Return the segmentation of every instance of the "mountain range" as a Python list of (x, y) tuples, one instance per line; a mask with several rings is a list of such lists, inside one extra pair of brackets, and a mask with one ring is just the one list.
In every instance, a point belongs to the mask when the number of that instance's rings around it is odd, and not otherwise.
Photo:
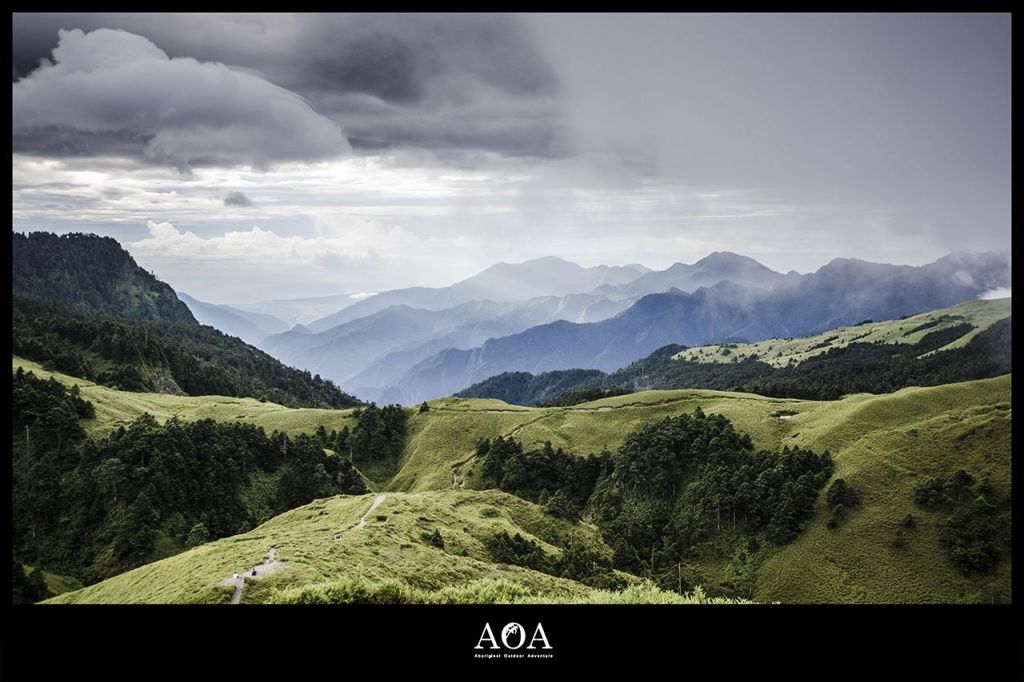
[(568, 294), (589, 292), (602, 286), (614, 286), (628, 283), (651, 271), (642, 265), (583, 267), (556, 257), (544, 257), (517, 264), (498, 263), (467, 279), (446, 287), (438, 288), (416, 287), (392, 290), (380, 293), (306, 325), (312, 332), (320, 332), (382, 310), (394, 304), (429, 310), (441, 310), (472, 301), (492, 301), (499, 302), (522, 301), (540, 297), (560, 297)]
[(247, 343), (256, 345), (268, 336), (286, 331), (290, 327), (286, 322), (272, 315), (247, 311), (227, 305), (207, 303), (196, 299), (183, 292), (177, 292), (178, 297), (186, 304), (196, 320), (202, 324), (211, 326), (225, 333), (239, 338)]
[(751, 342), (772, 337), (802, 336), (869, 319), (893, 319), (975, 299), (987, 291), (1010, 285), (1010, 260), (1006, 254), (988, 253), (980, 254), (953, 254), (921, 267), (880, 264), (854, 259), (837, 259), (808, 275), (787, 274), (770, 289), (750, 287), (724, 280), (689, 293), (676, 289), (643, 297), (624, 312), (603, 321), (582, 324), (558, 321), (486, 342), (472, 349), (447, 349), (414, 365), (402, 378), (376, 395), (377, 400), (411, 403), (450, 394), (493, 375), (510, 371), (541, 372), (573, 368), (590, 368), (611, 372), (670, 343), (692, 345), (729, 341)]

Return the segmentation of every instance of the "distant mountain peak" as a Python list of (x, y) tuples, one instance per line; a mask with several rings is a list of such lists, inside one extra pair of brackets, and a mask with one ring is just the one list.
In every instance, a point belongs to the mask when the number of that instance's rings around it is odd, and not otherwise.
[(753, 258), (732, 252), (728, 251), (715, 251), (696, 262), (695, 266), (751, 266), (767, 270), (768, 268)]

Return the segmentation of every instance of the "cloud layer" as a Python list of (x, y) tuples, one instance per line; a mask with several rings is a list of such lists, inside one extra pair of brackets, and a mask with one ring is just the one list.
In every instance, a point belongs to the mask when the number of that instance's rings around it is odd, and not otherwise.
[(13, 130), (16, 151), (59, 153), (69, 148), (86, 153), (115, 144), (120, 150), (137, 148), (145, 157), (185, 168), (197, 165), (245, 163), (260, 166), (280, 161), (334, 157), (351, 151), (339, 125), (317, 113), (304, 99), (259, 77), (234, 70), (220, 63), (203, 62), (187, 57), (172, 58), (148, 39), (125, 31), (102, 28), (88, 33), (77, 29), (61, 32), (52, 60), (13, 84)]
[[(716, 249), (743, 252), (778, 270), (812, 270), (838, 256), (919, 265), (952, 251), (1008, 250), (1010, 239), (1010, 17), (996, 14), (397, 15), (393, 14), (14, 14), (12, 87), (14, 91), (13, 228), (93, 231), (142, 245), (144, 261), (206, 300), (246, 299), (248, 283), (273, 289), (272, 298), (450, 283), (497, 261), (557, 255), (588, 265), (639, 262), (655, 268), (695, 260)], [(146, 223), (175, 225), (174, 233), (148, 234)], [(389, 228), (352, 228), (350, 220), (376, 222)]]
[(407, 146), (455, 153), (475, 150), (496, 151), (506, 154), (546, 156), (564, 152), (564, 133), (560, 128), (558, 101), (559, 81), (519, 18), (507, 15), (417, 14), (136, 14), (15, 14), (13, 40), (13, 74), (16, 79), (31, 72), (49, 54), (59, 29), (117, 28), (148, 38), (172, 56), (233, 65), (311, 100), (319, 113), (341, 125), (355, 148), (369, 150)]

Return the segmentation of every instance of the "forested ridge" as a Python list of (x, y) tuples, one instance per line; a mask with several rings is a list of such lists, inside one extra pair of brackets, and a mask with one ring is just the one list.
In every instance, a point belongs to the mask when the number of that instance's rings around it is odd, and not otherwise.
[(193, 323), (168, 321), (144, 321), (128, 322), (50, 301), (15, 295), (13, 301), (12, 344), (14, 353), (40, 363), (47, 368), (123, 390), (258, 398), (292, 407), (319, 407), (344, 408), (361, 404), (356, 398), (342, 392), (330, 381), (304, 371), (288, 367), (261, 351), (211, 328)]
[[(831, 348), (798, 364), (775, 367), (752, 356), (737, 362), (699, 362), (672, 358), (686, 346), (670, 345), (659, 349), (646, 358), (610, 374), (591, 370), (572, 370), (549, 372), (534, 376), (527, 373), (504, 373), (488, 379), (458, 393), (459, 397), (498, 398), (514, 404), (535, 405), (569, 405), (619, 393), (641, 390), (694, 388), (756, 393), (765, 396), (817, 400), (836, 400), (844, 395), (861, 392), (888, 393), (910, 386), (928, 386), (993, 377), (1011, 372), (1012, 319), (1006, 317), (980, 332), (964, 346), (921, 357), (950, 343), (971, 331), (971, 324), (964, 323), (926, 334), (917, 344), (851, 343), (847, 346)], [(581, 372), (590, 372), (574, 385), (566, 385)], [(552, 387), (558, 387), (563, 392), (553, 396)]]
[(132, 258), (113, 238), (82, 234), (55, 235), (47, 232), (17, 233), (12, 233), (13, 257), (13, 319), (12, 340), (14, 352), (60, 372), (124, 390), (200, 395), (214, 394), (267, 400), (291, 407), (351, 407), (361, 403), (328, 380), (287, 366), (260, 350), (210, 327), (200, 325), (170, 287), (138, 266)]
[(46, 232), (17, 233), (12, 232), (12, 271), (13, 291), (41, 299), (52, 300), (127, 320), (167, 320), (196, 323), (187, 307), (177, 296), (171, 287), (137, 265), (129, 253), (113, 238), (77, 233), (58, 235)]

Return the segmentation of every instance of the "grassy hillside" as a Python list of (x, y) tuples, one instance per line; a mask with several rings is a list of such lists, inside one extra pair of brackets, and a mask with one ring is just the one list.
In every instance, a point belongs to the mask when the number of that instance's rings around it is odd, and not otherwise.
[[(707, 413), (721, 413), (752, 438), (757, 448), (777, 449), (787, 445), (830, 451), (837, 467), (833, 478), (843, 478), (861, 495), (862, 505), (835, 531), (826, 527), (829, 516), (823, 494), (806, 532), (766, 560), (759, 570), (754, 600), (790, 603), (903, 603), (1008, 601), (1011, 563), (1007, 554), (993, 577), (969, 578), (958, 573), (938, 543), (939, 523), (949, 514), (919, 508), (913, 501), (913, 486), (931, 475), (947, 474), (964, 467), (979, 480), (986, 477), (1004, 494), (1010, 491), (1011, 380), (1009, 376), (929, 388), (911, 388), (887, 395), (859, 394), (837, 401), (801, 401), (715, 391), (653, 391), (605, 399), (569, 408), (516, 408), (453, 398), (433, 404), (430, 412), (413, 417), (413, 434), (400, 471), (390, 484), (393, 489), (419, 490), (453, 484), (453, 466), (461, 486), (479, 485), (481, 463), (472, 458), (474, 442), (481, 436), (513, 435), (529, 447), (550, 440), (554, 446), (579, 453), (615, 450), (627, 432), (643, 423), (694, 410), (698, 405)], [(700, 566), (709, 586), (730, 582), (735, 562), (717, 561)], [(894, 536), (906, 514), (916, 515), (917, 524), (903, 549), (894, 547)]]
[[(825, 500), (819, 499), (816, 520), (805, 533), (763, 565), (754, 598), (787, 602), (832, 602), (913, 603), (1010, 601), (1011, 562), (1008, 551), (993, 576), (970, 579), (957, 572), (938, 543), (938, 526), (945, 513), (922, 509), (913, 502), (913, 487), (928, 477), (964, 468), (979, 480), (987, 477), (1002, 496), (1011, 492), (1011, 427), (1010, 376), (931, 388), (907, 389), (893, 395), (873, 399), (861, 397), (822, 408), (817, 415), (797, 415), (790, 420), (791, 438), (813, 448), (828, 448), (835, 454), (836, 478), (843, 478), (859, 492), (863, 503), (838, 530), (826, 528)], [(894, 537), (907, 513), (918, 517), (916, 527), (906, 533), (906, 546), (896, 547)]]
[[(519, 534), (540, 544), (545, 552), (557, 557), (570, 535), (597, 551), (610, 552), (600, 541), (595, 528), (586, 524), (574, 525), (545, 515), (539, 507), (498, 491), (437, 491), (411, 494), (389, 493), (358, 528), (358, 522), (374, 501), (374, 496), (341, 496), (317, 501), (279, 516), (248, 533), (220, 540), (139, 568), (78, 591), (54, 597), (47, 603), (221, 603), (229, 600), (235, 588), (221, 581), (262, 562), (272, 548), (281, 566), (265, 578), (247, 579), (241, 594), (241, 604), (280, 601), (316, 601), (319, 595), (345, 590), (378, 588), (379, 600), (397, 590), (416, 595), (448, 589), (448, 595), (459, 599), (486, 600), (509, 598), (546, 601), (588, 601), (612, 599), (580, 583), (512, 565), (492, 562), (484, 543), (493, 534), (502, 530)], [(677, 596), (639, 586), (620, 600), (683, 601)], [(438, 528), (444, 541), (443, 549), (427, 543), (422, 536)]]
[(931, 311), (902, 319), (840, 327), (817, 335), (790, 339), (774, 338), (747, 344), (714, 344), (689, 348), (676, 354), (673, 358), (705, 363), (729, 363), (738, 362), (756, 355), (759, 360), (776, 367), (784, 367), (792, 361), (797, 364), (834, 348), (842, 348), (853, 342), (891, 344), (895, 343), (916, 344), (927, 334), (965, 323), (971, 324), (974, 329), (934, 352), (963, 347), (980, 332), (1011, 314), (1011, 298), (994, 300), (973, 300), (948, 308)]
[[(472, 457), (478, 439), (512, 435), (529, 447), (548, 442), (577, 454), (617, 449), (628, 432), (641, 424), (695, 410), (723, 414), (741, 431), (750, 434), (756, 447), (775, 451), (786, 444), (831, 452), (836, 468), (833, 478), (842, 478), (855, 488), (862, 502), (836, 530), (827, 527), (829, 514), (822, 494), (807, 529), (794, 542), (764, 555), (753, 593), (739, 596), (788, 603), (988, 602), (1009, 600), (1011, 560), (1007, 551), (993, 576), (967, 578), (958, 572), (938, 543), (939, 524), (949, 513), (924, 509), (913, 503), (913, 486), (930, 476), (966, 469), (979, 481), (986, 477), (1001, 495), (1010, 492), (1011, 377), (1004, 377), (924, 388), (910, 388), (884, 395), (856, 394), (837, 401), (807, 401), (710, 390), (647, 391), (569, 407), (528, 409), (493, 400), (449, 398), (431, 402), (427, 412), (413, 411), (409, 418), (408, 436), (396, 476), (375, 486), (390, 493), (385, 505), (407, 504), (446, 519), (440, 529), (450, 526), (473, 559), (475, 523), (483, 523), (473, 503), (455, 501), (493, 493), (472, 493), (465, 489), (479, 488), (481, 463)], [(255, 423), (293, 433), (310, 432), (323, 423), (329, 429), (352, 423), (349, 411), (293, 409), (253, 400), (213, 397), (196, 398), (124, 393), (54, 374), (63, 382), (80, 384), (83, 397), (96, 403), (97, 418), (86, 427), (105, 430), (146, 410), (163, 419), (177, 413), (186, 419), (204, 416)], [(141, 580), (154, 566), (183, 561), (193, 553), (216, 552), (216, 570), (230, 576), (234, 564), (257, 563), (268, 548), (248, 540), (301, 512), (296, 509), (245, 535), (222, 540), (112, 579)], [(380, 544), (350, 550), (364, 558), (379, 550), (392, 561), (362, 574), (380, 580), (418, 575), (421, 547), (405, 548), (412, 526), (389, 526)], [(699, 566), (706, 588), (721, 588), (738, 569), (735, 558), (720, 557)], [(369, 498), (337, 498), (322, 504), (344, 524), (367, 507)], [(547, 598), (586, 598), (550, 576), (535, 577)], [(329, 568), (305, 568), (309, 582), (333, 581), (345, 572)], [(279, 543), (283, 559), (297, 562), (298, 548), (317, 532), (296, 527), (293, 558)], [(918, 519), (902, 547), (895, 547), (894, 536), (907, 513)], [(465, 580), (507, 574), (477, 567), (463, 571)], [(468, 559), (447, 557), (436, 569), (463, 562)], [(15, 359), (14, 364), (47, 375), (31, 363)], [(502, 495), (509, 505), (533, 505)], [(187, 593), (173, 592), (175, 601), (190, 598)], [(315, 524), (326, 532), (339, 524)], [(536, 537), (541, 537), (533, 527), (520, 526)]]
[(210, 418), (220, 421), (237, 421), (262, 426), (266, 431), (280, 430), (290, 434), (313, 433), (321, 423), (328, 429), (340, 429), (346, 424), (351, 428), (355, 422), (350, 409), (289, 408), (272, 402), (263, 402), (250, 398), (239, 398), (223, 396), (178, 396), (159, 393), (139, 393), (120, 391), (82, 379), (43, 369), (39, 364), (19, 357), (13, 357), (12, 369), (21, 367), (41, 378), (53, 377), (69, 386), (76, 384), (80, 386), (82, 397), (95, 405), (96, 419), (83, 421), (83, 427), (91, 434), (107, 433), (147, 412), (162, 423), (173, 415), (188, 421)]

